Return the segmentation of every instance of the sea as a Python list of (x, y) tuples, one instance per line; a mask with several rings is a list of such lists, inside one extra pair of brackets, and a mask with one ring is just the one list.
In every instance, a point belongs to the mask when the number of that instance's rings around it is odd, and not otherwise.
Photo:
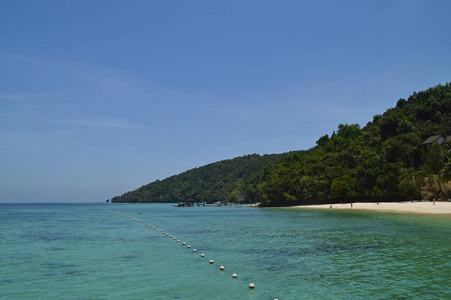
[(174, 207), (170, 204), (65, 203), (61, 204), (0, 204), (0, 299), (275, 299), (451, 299), (451, 217), (445, 216), (327, 209), (323, 210), (275, 208), (228, 207)]

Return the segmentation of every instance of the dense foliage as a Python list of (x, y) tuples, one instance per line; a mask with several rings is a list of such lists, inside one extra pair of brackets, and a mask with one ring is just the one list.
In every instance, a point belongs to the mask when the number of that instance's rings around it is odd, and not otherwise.
[(447, 152), (451, 147), (451, 143), (434, 143), (426, 145), (422, 142), (431, 136), (440, 135), (446, 137), (451, 134), (451, 84), (445, 84), (411, 95), (407, 100), (399, 99), (394, 108), (390, 108), (382, 115), (377, 115), (363, 128), (356, 124), (341, 124), (331, 136), (326, 135), (319, 138), (315, 147), (306, 151), (291, 152), (286, 154), (260, 156), (256, 154), (219, 162), (191, 170), (164, 180), (151, 183), (136, 190), (114, 198), (111, 202), (174, 202), (191, 198), (197, 201), (209, 201), (225, 199), (236, 202), (243, 201), (259, 202), (267, 206), (282, 206), (306, 203), (326, 203), (346, 201), (353, 201), (358, 199), (378, 201), (400, 199), (448, 198), (450, 194), (447, 184), (451, 178), (451, 156)]
[(423, 145), (423, 141), (432, 136), (441, 134), (446, 136), (451, 134), (451, 85), (438, 85), (423, 92), (415, 93), (406, 100), (401, 98), (394, 108), (389, 109), (382, 115), (378, 115), (362, 129), (357, 125), (339, 125), (337, 131), (330, 136), (326, 135), (317, 140), (317, 146), (302, 154), (294, 153), (287, 155), (281, 163), (265, 166), (255, 192), (260, 201), (269, 206), (281, 206), (304, 203), (327, 203), (339, 201), (352, 201), (356, 199), (373, 199), (377, 201), (400, 198), (407, 199), (440, 198), (448, 198), (447, 182), (450, 178), (450, 164), (446, 151), (451, 143)]
[(160, 181), (158, 180), (142, 187), (111, 199), (112, 202), (176, 202), (189, 200), (199, 202), (209, 202), (223, 200), (227, 200), (230, 202), (242, 202), (249, 201), (248, 196), (252, 196), (259, 178), (257, 175), (263, 168), (266, 164), (279, 162), (285, 154), (262, 155), (254, 154), (227, 160), (221, 161), (187, 171), (178, 175), (175, 175)]

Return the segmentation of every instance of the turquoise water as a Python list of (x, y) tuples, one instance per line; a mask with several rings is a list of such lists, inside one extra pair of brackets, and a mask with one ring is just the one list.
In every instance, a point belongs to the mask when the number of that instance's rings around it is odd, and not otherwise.
[[(175, 208), (170, 205), (155, 204), (0, 204), (0, 298), (5, 299), (279, 299), (451, 299), (451, 217), (330, 210), (265, 209), (228, 207), (205, 207)], [(128, 214), (159, 228), (180, 239), (180, 243), (127, 216), (112, 213), (107, 210)], [(191, 250), (181, 244), (182, 240), (191, 245)], [(252, 282), (256, 287), (252, 290), (247, 287)], [(239, 274), (237, 279), (232, 279), (232, 273)], [(226, 266), (224, 271), (219, 270), (220, 265)], [(208, 264), (211, 258), (215, 264)]]

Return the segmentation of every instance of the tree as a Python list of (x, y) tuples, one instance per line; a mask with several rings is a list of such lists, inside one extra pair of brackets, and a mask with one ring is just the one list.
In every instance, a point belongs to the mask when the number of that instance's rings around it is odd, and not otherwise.
[(356, 196), (355, 187), (354, 189), (355, 184), (355, 180), (349, 174), (345, 174), (339, 179), (334, 179), (330, 188), (331, 192), (331, 195), (337, 198), (348, 199), (350, 199)]
[(413, 132), (403, 133), (391, 138), (387, 139), (383, 144), (383, 150), (384, 156), (387, 162), (395, 163), (400, 161), (404, 162), (407, 167), (415, 167), (415, 155), (418, 151), (418, 146), (421, 142), (421, 138), (417, 134)]
[(424, 170), (437, 179), (437, 183), (439, 188), (438, 196), (443, 196), (444, 193), (442, 187), (442, 180), (443, 180), (441, 172), (445, 165), (445, 151), (439, 143), (433, 143), (429, 149), (426, 153), (424, 161)]

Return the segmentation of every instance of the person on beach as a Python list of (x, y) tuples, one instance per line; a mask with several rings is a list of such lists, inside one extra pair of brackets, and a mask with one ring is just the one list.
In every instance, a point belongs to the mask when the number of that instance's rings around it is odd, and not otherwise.
[(353, 203), (351, 201), (350, 205), (351, 203), (351, 208), (353, 208)]

